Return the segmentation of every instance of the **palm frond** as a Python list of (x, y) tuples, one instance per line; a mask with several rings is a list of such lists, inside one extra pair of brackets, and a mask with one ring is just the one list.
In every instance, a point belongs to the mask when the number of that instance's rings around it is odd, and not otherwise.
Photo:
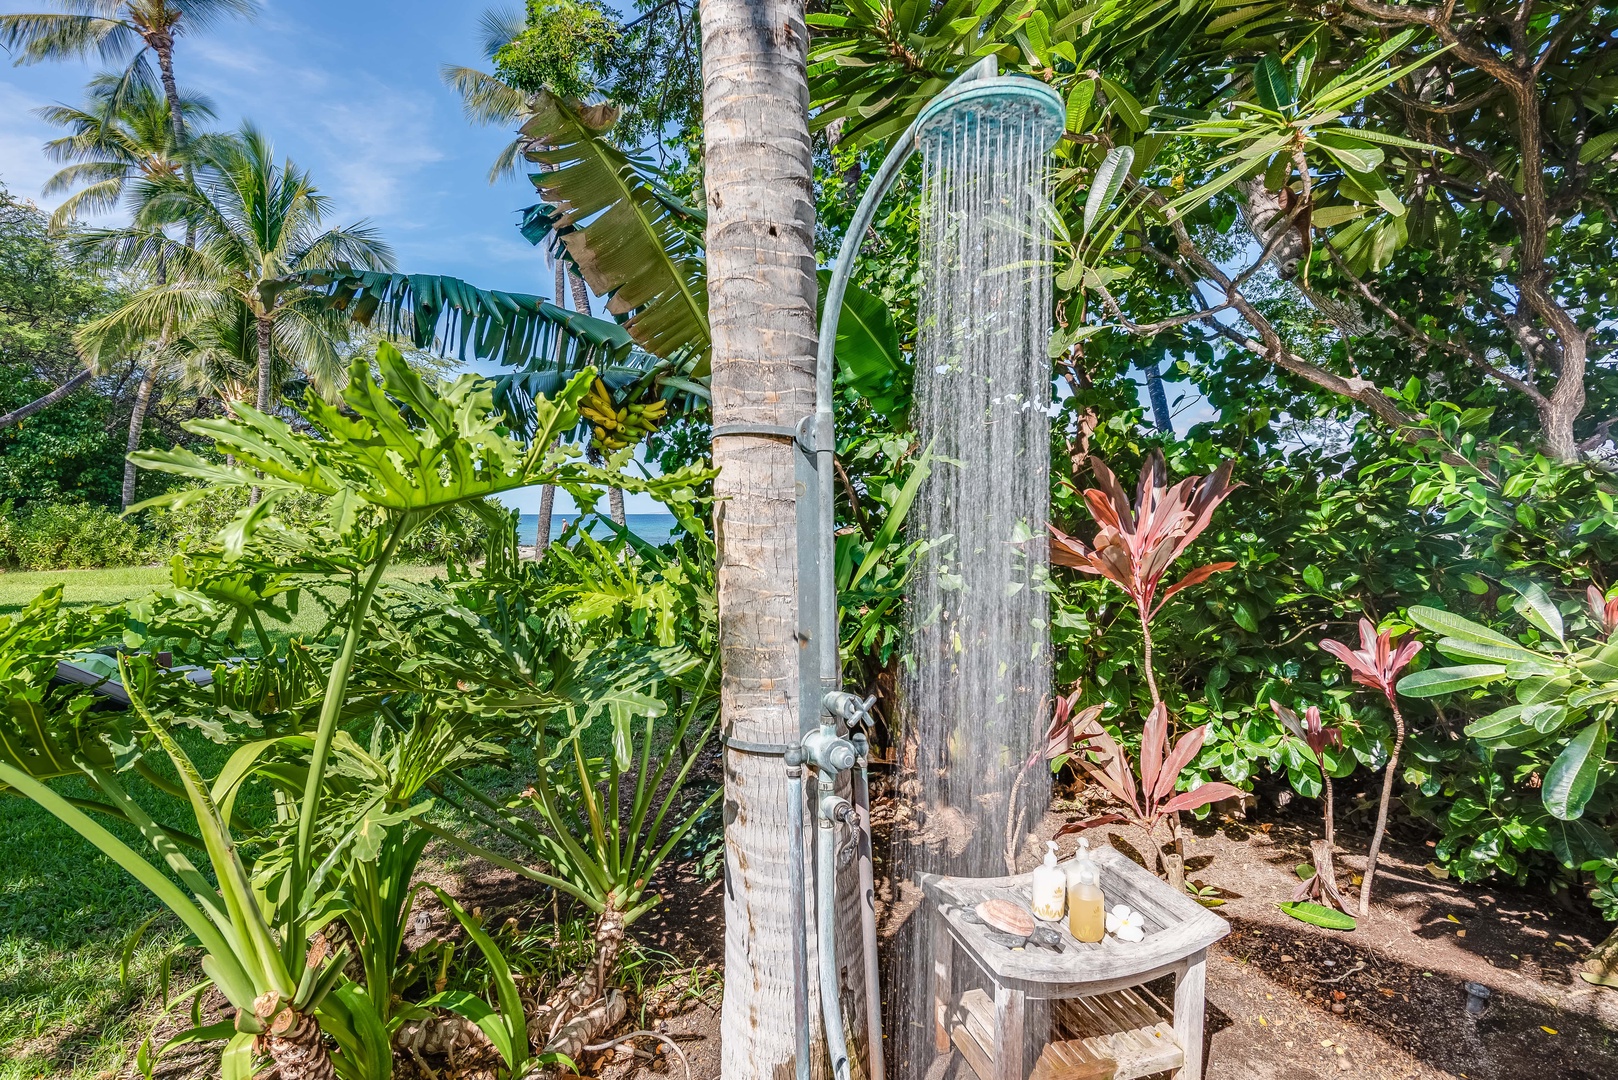
[(191, 31), (208, 29), (229, 18), (252, 18), (258, 14), (261, 6), (258, 0), (167, 0), (170, 6), (182, 12), (181, 29)]
[(485, 57), (492, 61), (502, 48), (523, 34), (527, 27), (525, 12), (518, 10), (489, 8), (482, 13), (478, 22), (480, 47)]
[(60, 13), (0, 15), (0, 47), (16, 56), (19, 64), (87, 57), (93, 54), (107, 61), (118, 61), (145, 48), (145, 42), (133, 26), (121, 20), (92, 14)]
[(87, 363), (97, 366), (169, 334), (177, 328), (185, 327), (229, 310), (234, 297), (228, 292), (203, 286), (194, 281), (172, 281), (139, 291), (117, 309), (86, 324), (75, 334), (75, 341)]
[(417, 348), (431, 348), (439, 334), (444, 352), (453, 348), (461, 361), (473, 357), (519, 368), (557, 366), (570, 372), (626, 356), (633, 340), (619, 324), (560, 308), (537, 296), (480, 289), (454, 277), (412, 275), (345, 268), (310, 270), (298, 276), (313, 289), (324, 291), (326, 302), (366, 327), (378, 322), (384, 333), (409, 338)]
[(492, 75), (469, 67), (445, 64), (440, 67), (441, 80), (461, 98), (464, 115), (472, 122), (481, 125), (517, 123), (529, 112), (529, 96)]

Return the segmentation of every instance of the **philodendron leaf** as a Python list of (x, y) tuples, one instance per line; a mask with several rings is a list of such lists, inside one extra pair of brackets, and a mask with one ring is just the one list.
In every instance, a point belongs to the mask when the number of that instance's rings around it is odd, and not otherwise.
[(1357, 921), (1351, 916), (1319, 904), (1307, 901), (1289, 901), (1277, 905), (1283, 912), (1296, 919), (1315, 926), (1327, 929), (1350, 931), (1357, 929)]
[(1542, 788), (1542, 799), (1547, 810), (1559, 820), (1572, 820), (1580, 817), (1595, 790), (1597, 777), (1604, 760), (1608, 745), (1608, 731), (1604, 720), (1597, 720), (1578, 733), (1552, 764), (1545, 776)]

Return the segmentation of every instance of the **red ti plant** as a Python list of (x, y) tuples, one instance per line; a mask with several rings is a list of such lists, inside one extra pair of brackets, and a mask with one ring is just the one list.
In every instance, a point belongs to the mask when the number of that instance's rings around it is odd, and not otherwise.
[(1187, 732), (1169, 749), (1169, 724), (1167, 707), (1161, 701), (1153, 707), (1143, 730), (1140, 752), (1139, 783), (1124, 748), (1092, 717), (1076, 729), (1076, 746), (1075, 762), (1125, 806), (1125, 813), (1103, 815), (1065, 825), (1057, 834), (1064, 835), (1116, 821), (1127, 821), (1145, 831), (1157, 854), (1159, 869), (1177, 889), (1184, 883), (1173, 879), (1183, 870), (1164, 859), (1156, 834), (1159, 824), (1181, 811), (1193, 810), (1243, 793), (1231, 783), (1209, 782), (1189, 791), (1176, 793), (1176, 780), (1201, 749), (1209, 729), (1207, 724)]
[(1605, 639), (1610, 639), (1614, 629), (1618, 627), (1618, 598), (1606, 599), (1596, 585), (1592, 584), (1587, 588), (1587, 597), (1590, 610)]
[[(1156, 716), (1162, 702), (1154, 674), (1151, 622), (1163, 605), (1176, 593), (1237, 565), (1233, 562), (1218, 562), (1196, 567), (1158, 595), (1158, 589), (1170, 566), (1207, 527), (1216, 508), (1238, 487), (1230, 479), (1233, 463), (1228, 460), (1207, 476), (1186, 478), (1169, 487), (1163, 453), (1155, 447), (1148, 455), (1139, 477), (1134, 508), (1113, 472), (1097, 456), (1088, 459), (1099, 487), (1084, 490), (1083, 496), (1099, 528), (1090, 546), (1051, 525), (1051, 563), (1107, 578), (1125, 591), (1136, 607), (1143, 638), (1143, 669)], [(1167, 878), (1178, 887), (1183, 877), (1178, 814), (1170, 811), (1169, 821), (1175, 852)]]
[(1013, 782), (1009, 800), (1004, 855), (1008, 874), (1016, 874), (1017, 839), (1021, 836), (1021, 824), (1026, 809), (1020, 805), (1021, 791), (1027, 779), (1039, 764), (1050, 765), (1072, 749), (1081, 731), (1086, 730), (1099, 716), (1105, 707), (1099, 704), (1080, 709), (1077, 704), (1082, 691), (1076, 686), (1069, 695), (1057, 699), (1053, 717), (1042, 745), (1036, 746), (1022, 764)]
[(1389, 704), (1395, 723), (1396, 735), (1386, 768), (1376, 824), (1369, 847), (1362, 883), (1359, 910), (1360, 917), (1368, 917), (1374, 876), (1380, 849), (1385, 833), (1392, 788), (1396, 780), (1398, 761), (1406, 735), (1406, 726), (1397, 702), (1395, 685), (1401, 672), (1421, 649), (1421, 642), (1411, 639), (1395, 645), (1390, 632), (1377, 633), (1372, 623), (1363, 617), (1359, 621), (1361, 648), (1354, 651), (1334, 639), (1322, 639), (1320, 647), (1346, 664), (1351, 670), (1353, 682), (1382, 692)]
[(1232, 463), (1227, 461), (1206, 477), (1189, 477), (1168, 488), (1164, 457), (1159, 449), (1150, 451), (1139, 478), (1134, 510), (1113, 472), (1094, 455), (1089, 461), (1099, 486), (1082, 492), (1099, 529), (1089, 546), (1052, 525), (1050, 555), (1053, 564), (1104, 577), (1126, 591), (1136, 606), (1143, 634), (1143, 668), (1154, 705), (1160, 701), (1152, 661), (1151, 620), (1171, 596), (1237, 564), (1230, 562), (1211, 563), (1192, 570), (1157, 597), (1157, 590), (1169, 567), (1208, 525), (1214, 511), (1238, 485), (1230, 483)]
[(1305, 743), (1316, 760), (1321, 773), (1324, 795), (1324, 840), (1312, 843), (1315, 872), (1314, 876), (1300, 885), (1294, 896), (1295, 901), (1319, 896), (1347, 912), (1347, 904), (1338, 890), (1334, 864), (1334, 813), (1332, 781), (1325, 758), (1327, 746), (1342, 747), (1341, 728), (1324, 726), (1318, 706), (1309, 705), (1302, 718), (1293, 710), (1272, 699), (1270, 703), (1274, 712), (1291, 734)]

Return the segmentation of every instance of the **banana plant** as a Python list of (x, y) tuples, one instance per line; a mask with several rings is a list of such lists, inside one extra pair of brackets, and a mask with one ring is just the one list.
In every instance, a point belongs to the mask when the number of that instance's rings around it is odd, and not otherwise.
[(602, 137), (616, 122), (619, 110), (610, 104), (587, 105), (540, 90), (528, 103), (530, 115), (521, 132), (528, 139), (526, 157), (541, 167), (530, 177), (546, 203), (544, 216), (526, 215), (523, 235), (536, 244), (554, 231), (591, 290), (605, 299), (608, 311), (622, 320), (624, 328), (644, 350), (674, 364), (690, 360), (692, 377), (706, 377), (711, 343), (708, 327), (707, 294), (701, 236), (705, 216), (654, 179), (650, 164), (631, 157)]

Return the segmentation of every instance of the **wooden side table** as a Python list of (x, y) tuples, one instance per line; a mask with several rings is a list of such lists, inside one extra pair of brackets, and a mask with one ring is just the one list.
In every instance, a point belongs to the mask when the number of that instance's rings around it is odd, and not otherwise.
[[(1109, 847), (1093, 852), (1108, 910), (1121, 902), (1144, 916), (1146, 935), (1141, 943), (1122, 942), (1109, 935), (1102, 943), (1079, 943), (1063, 923), (1053, 924), (1064, 946), (1060, 954), (1031, 944), (1017, 950), (992, 939), (994, 931), (977, 919), (973, 909), (984, 900), (999, 897), (1029, 906), (1032, 875), (977, 879), (923, 875), (921, 883), (931, 904), (933, 924), (935, 1048), (941, 1053), (957, 1050), (981, 1080), (1125, 1080), (1168, 1071), (1178, 1080), (1201, 1080), (1207, 949), (1230, 930), (1221, 918)], [(1030, 1066), (1025, 1060), (1025, 1025), (1029, 1002), (1046, 1002), (1055, 1035)], [(955, 960), (958, 953), (969, 959), (988, 984), (955, 993)], [(1168, 974), (1176, 977), (1172, 1011), (1145, 989), (1145, 984)]]

